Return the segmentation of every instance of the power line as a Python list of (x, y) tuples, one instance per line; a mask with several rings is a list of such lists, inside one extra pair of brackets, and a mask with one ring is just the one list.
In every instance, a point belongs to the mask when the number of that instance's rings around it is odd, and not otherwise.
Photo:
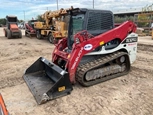
[(56, 0), (57, 2), (57, 11), (58, 9), (58, 0)]
[(25, 11), (23, 11), (24, 13), (24, 23), (25, 21)]

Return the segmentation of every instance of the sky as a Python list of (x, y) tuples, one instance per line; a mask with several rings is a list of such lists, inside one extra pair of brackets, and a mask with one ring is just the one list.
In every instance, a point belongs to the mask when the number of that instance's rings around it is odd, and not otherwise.
[(142, 7), (144, 7), (148, 5), (152, 5), (153, 4), (153, 0), (5, 0), (0, 0), (0, 18), (5, 18), (7, 14), (8, 15), (16, 15), (20, 21), (25, 19), (26, 21), (31, 19), (37, 17), (37, 15), (43, 14), (45, 11), (49, 10), (54, 11), (52, 10), (57, 10), (57, 1), (58, 1), (58, 8), (70, 8), (72, 5), (75, 9), (76, 7), (83, 8), (93, 8), (93, 1), (94, 1), (94, 8), (97, 9), (110, 10), (114, 12), (123, 11), (134, 9), (134, 10), (138, 9), (142, 9)]

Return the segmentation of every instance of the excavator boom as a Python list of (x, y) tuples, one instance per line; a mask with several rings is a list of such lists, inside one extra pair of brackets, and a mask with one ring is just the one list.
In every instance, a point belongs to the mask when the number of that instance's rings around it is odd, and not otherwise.
[(67, 20), (68, 20), (66, 15), (68, 15), (68, 11), (73, 10), (73, 7), (66, 9), (61, 8), (60, 10), (52, 11), (47, 11), (42, 15), (41, 16), (44, 21), (41, 21), (35, 22), (34, 27), (36, 30), (36, 37), (39, 39), (41, 39), (45, 37), (49, 40), (50, 43), (57, 43), (58, 41), (59, 40), (65, 37), (67, 37), (67, 28), (68, 30), (67, 24)]

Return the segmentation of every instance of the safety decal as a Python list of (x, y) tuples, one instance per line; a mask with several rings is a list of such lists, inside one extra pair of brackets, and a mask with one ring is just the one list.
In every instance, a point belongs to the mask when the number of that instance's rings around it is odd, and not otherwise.
[(78, 62), (81, 55), (83, 51), (83, 47), (81, 47), (80, 51), (79, 51), (77, 56), (71, 68), (71, 70), (74, 69), (77, 63)]

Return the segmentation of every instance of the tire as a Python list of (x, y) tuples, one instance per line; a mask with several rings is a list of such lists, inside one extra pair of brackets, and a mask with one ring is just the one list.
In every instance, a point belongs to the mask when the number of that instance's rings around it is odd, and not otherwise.
[(52, 33), (49, 33), (48, 37), (48, 41), (52, 44), (54, 44), (55, 40), (55, 39), (52, 35)]
[(25, 36), (28, 37), (26, 30), (25, 31)]
[(11, 32), (8, 28), (7, 33), (7, 38), (10, 39), (11, 37)]
[(42, 35), (41, 35), (39, 30), (37, 30), (36, 33), (36, 38), (38, 39), (42, 39)]
[(20, 29), (19, 32), (19, 38), (22, 38), (22, 33)]
[(5, 28), (4, 30), (5, 34), (4, 32), (6, 38), (7, 36), (7, 32)]

